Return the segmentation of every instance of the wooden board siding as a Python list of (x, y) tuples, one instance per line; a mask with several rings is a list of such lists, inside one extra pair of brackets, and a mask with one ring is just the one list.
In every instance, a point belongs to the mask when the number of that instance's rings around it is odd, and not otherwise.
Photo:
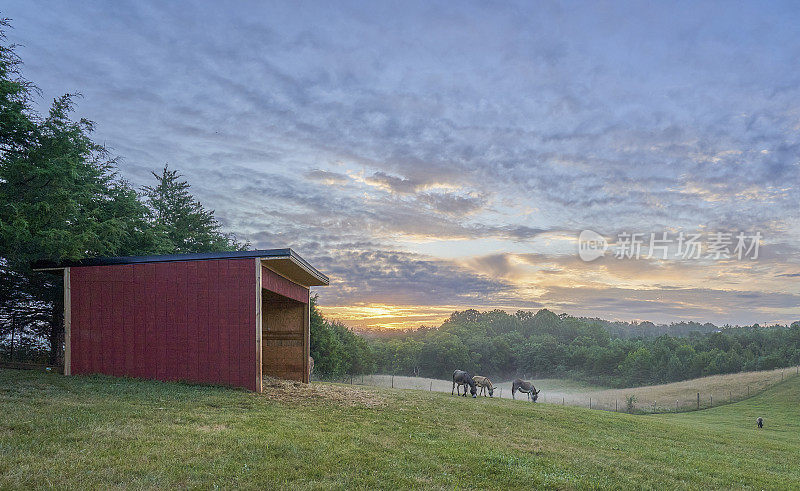
[[(262, 352), (263, 374), (269, 376), (306, 382), (308, 381), (307, 329), (306, 314), (309, 305), (264, 290), (262, 305)], [(308, 294), (306, 289), (306, 300)]]
[(72, 374), (100, 373), (163, 380), (182, 380), (244, 387), (254, 391), (260, 389), (253, 313), (257, 311), (255, 260), (248, 258), (78, 267), (70, 268), (69, 279), (71, 305), (70, 358)]

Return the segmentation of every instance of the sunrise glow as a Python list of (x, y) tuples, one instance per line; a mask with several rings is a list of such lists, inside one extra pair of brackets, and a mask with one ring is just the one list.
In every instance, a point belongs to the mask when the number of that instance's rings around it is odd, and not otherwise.
[[(571, 4), (547, 8), (531, 5), (506, 10), (478, 4), (458, 14), (448, 8), (393, 4), (362, 12), (333, 4), (306, 9), (301, 19), (292, 3), (265, 6), (249, 16), (265, 25), (244, 23), (239, 9), (198, 8), (192, 18), (178, 4), (162, 7), (143, 33), (139, 22), (116, 23), (112, 29), (96, 29), (94, 17), (69, 8), (16, 9), (15, 36), (27, 75), (41, 87), (44, 104), (64, 93), (81, 91), (80, 115), (96, 122), (97, 141), (110, 142), (122, 176), (137, 186), (149, 183), (150, 171), (167, 163), (183, 173), (200, 201), (213, 210), (225, 229), (259, 249), (290, 247), (331, 277), (331, 287), (316, 291), (323, 312), (356, 328), (405, 328), (439, 324), (453, 311), (466, 309), (551, 310), (612, 319), (686, 320), (739, 324), (795, 321), (800, 300), (800, 156), (798, 149), (797, 33), (791, 22), (763, 21), (764, 35), (739, 30), (749, 20), (766, 14), (761, 6), (685, 15), (671, 5)], [(601, 258), (587, 263), (578, 257), (578, 236), (584, 229), (599, 233), (615, 248), (622, 234), (760, 233), (760, 256), (755, 260), (673, 258)], [(117, 16), (116, 6), (98, 5), (98, 15)], [(732, 48), (726, 40), (747, 38)]]

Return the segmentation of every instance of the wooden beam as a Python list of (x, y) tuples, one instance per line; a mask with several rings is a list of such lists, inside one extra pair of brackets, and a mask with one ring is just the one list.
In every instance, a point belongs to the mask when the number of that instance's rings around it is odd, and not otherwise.
[(310, 365), (309, 361), (310, 353), (310, 290), (308, 290), (308, 298), (303, 310), (304, 312), (303, 340), (304, 344), (304, 356), (303, 365), (304, 369), (303, 376), (303, 382), (310, 383), (310, 372), (309, 374)]
[(255, 259), (256, 281), (256, 328), (255, 330), (256, 342), (255, 346), (256, 350), (256, 392), (263, 392), (263, 369), (262, 336), (263, 334), (262, 329), (262, 298), (262, 266), (260, 257)]
[(70, 268), (64, 268), (63, 278), (64, 284), (63, 291), (64, 289), (64, 335), (65, 343), (64, 366), (64, 375), (71, 375), (71, 293)]
[(268, 331), (263, 334), (263, 340), (290, 340), (305, 341), (305, 336), (303, 332), (289, 331)]

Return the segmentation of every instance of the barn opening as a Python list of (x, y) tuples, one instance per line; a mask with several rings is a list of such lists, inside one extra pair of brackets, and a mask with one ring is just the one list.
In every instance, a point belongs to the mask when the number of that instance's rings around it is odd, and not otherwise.
[(303, 356), (306, 351), (304, 330), (308, 308), (307, 304), (267, 290), (263, 289), (262, 300), (263, 304), (262, 327), (262, 371), (264, 375), (286, 379), (299, 380), (307, 382), (308, 368), (308, 358)]
[(237, 386), (261, 392), (263, 375), (309, 382), (310, 316), (310, 287), (327, 285), (330, 280), (290, 249), (277, 249), (200, 254), (99, 258), (56, 264), (40, 262), (34, 268), (64, 274), (65, 375), (96, 373), (163, 380), (176, 380)]

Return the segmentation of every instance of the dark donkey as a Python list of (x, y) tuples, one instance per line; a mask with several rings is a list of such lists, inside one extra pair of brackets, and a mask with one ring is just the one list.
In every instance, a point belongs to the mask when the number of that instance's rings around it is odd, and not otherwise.
[(532, 383), (523, 380), (518, 378), (513, 381), (512, 386), (512, 398), (516, 398), (514, 396), (517, 391), (527, 394), (529, 400), (532, 400), (532, 402), (536, 402), (538, 398), (539, 391), (536, 390)]
[[(472, 377), (468, 372), (461, 370), (455, 370), (453, 373), (453, 389), (457, 390), (456, 388), (460, 389), (463, 384), (464, 390), (463, 396), (466, 397), (467, 392), (466, 387), (468, 384), (470, 387), (470, 392), (473, 398), (475, 398), (477, 393), (476, 383)], [(456, 395), (462, 395), (459, 390)], [(453, 394), (453, 390), (451, 390), (451, 395)]]

